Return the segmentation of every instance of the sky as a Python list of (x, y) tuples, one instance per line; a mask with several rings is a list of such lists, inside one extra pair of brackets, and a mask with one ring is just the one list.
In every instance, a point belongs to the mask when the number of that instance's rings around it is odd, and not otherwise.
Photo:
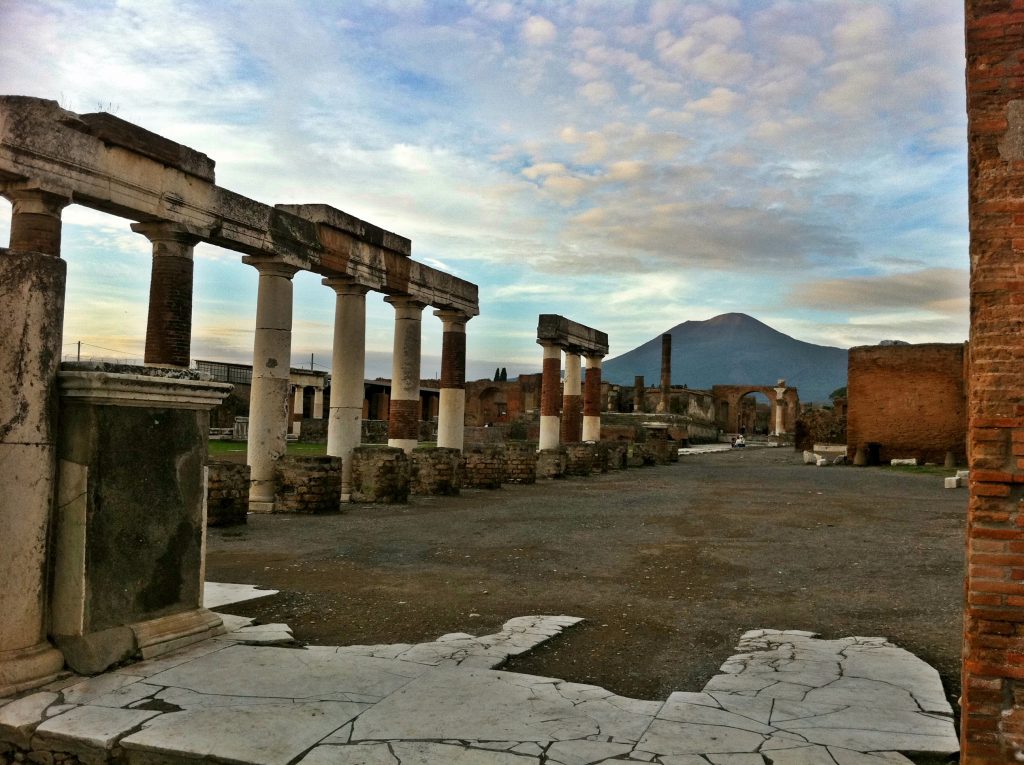
[[(912, 342), (963, 342), (968, 332), (968, 251), (962, 0), (776, 0), (501, 2), (164, 0), (0, 0), (0, 93), (42, 96), (78, 113), (108, 111), (214, 158), (218, 185), (266, 203), (326, 203), (411, 239), (413, 258), (478, 284), (481, 314), (466, 326), (471, 378), (490, 375), (499, 363), (511, 373), (539, 371), (542, 351), (535, 342), (538, 313), (557, 313), (609, 333), (610, 356), (621, 354), (683, 322), (741, 311), (807, 343), (847, 347), (894, 339)], [(76, 206), (65, 210), (63, 257), (69, 262), (64, 352), (141, 359), (144, 343), (151, 246), (123, 220)], [(257, 275), (237, 254), (201, 243), (196, 249), (192, 356), (251, 361)], [(305, 272), (295, 277), (293, 364), (329, 369), (335, 293)], [(394, 310), (371, 292), (367, 307), (367, 376), (388, 375)], [(422, 375), (432, 377), (440, 366), (441, 322), (424, 311)], [(0, 243), (9, 235), (10, 205), (0, 199)]]

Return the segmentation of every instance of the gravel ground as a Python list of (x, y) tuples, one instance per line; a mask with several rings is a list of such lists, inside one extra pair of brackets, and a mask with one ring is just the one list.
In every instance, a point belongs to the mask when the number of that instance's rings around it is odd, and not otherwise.
[(507, 618), (529, 614), (569, 614), (586, 618), (585, 623), (506, 665), (508, 669), (596, 684), (630, 697), (661, 700), (674, 690), (699, 690), (732, 650), (741, 632), (758, 627), (814, 630), (827, 638), (884, 635), (938, 668), (952, 704), (958, 695), (966, 490), (944, 490), (941, 477), (870, 468), (804, 466), (798, 453), (782, 448), (741, 450), (683, 457), (678, 464), (489, 491), (467, 490), (453, 498), (415, 497), (405, 506), (356, 505), (344, 514), (329, 516), (249, 516), (248, 526), (210, 530), (206, 574), (210, 580), (256, 584), (282, 590), (278, 595), (231, 607), (231, 612), (291, 624), (299, 641), (334, 645), (425, 641), (451, 631), (484, 634), (497, 630)]

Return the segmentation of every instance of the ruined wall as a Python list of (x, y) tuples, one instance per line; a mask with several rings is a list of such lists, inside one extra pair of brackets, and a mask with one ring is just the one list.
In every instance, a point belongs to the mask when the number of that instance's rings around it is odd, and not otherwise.
[(461, 486), (461, 451), (453, 448), (443, 448), (419, 447), (412, 451), (411, 484), (411, 493), (422, 495), (457, 495)]
[(960, 464), (966, 462), (966, 403), (964, 379), (964, 344), (919, 344), (915, 345), (868, 346), (852, 348), (849, 353), (847, 437), (848, 457), (852, 460), (857, 449), (871, 443), (878, 443), (878, 458), (883, 463), (895, 458), (917, 458), (924, 461), (942, 463), (948, 451), (952, 451)]
[(504, 477), (504, 470), (505, 466), (504, 451), (501, 447), (487, 446), (467, 447), (463, 453), (462, 478), (462, 485), (471, 488), (495, 489), (500, 488)]
[(207, 526), (223, 526), (247, 522), (248, 499), (250, 479), (250, 469), (249, 465), (221, 460), (209, 460), (207, 464)]
[(290, 513), (323, 513), (340, 512), (341, 458), (329, 456), (285, 456), (278, 460), (275, 467), (277, 490), (275, 498), (275, 512)]
[(411, 460), (402, 449), (384, 446), (362, 446), (354, 449), (352, 456), (352, 501), (357, 502), (390, 503), (407, 503), (411, 482)]
[(536, 480), (537, 458), (537, 443), (528, 443), (518, 442), (505, 445), (505, 468), (504, 479), (505, 483), (522, 484), (533, 484)]

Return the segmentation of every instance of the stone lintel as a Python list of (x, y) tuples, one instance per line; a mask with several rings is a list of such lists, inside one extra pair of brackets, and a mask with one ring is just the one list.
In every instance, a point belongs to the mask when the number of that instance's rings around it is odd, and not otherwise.
[(109, 371), (92, 371), (66, 368), (57, 374), (61, 397), (68, 399), (82, 400), (93, 404), (138, 407), (159, 407), (173, 409), (209, 410), (220, 404), (235, 386), (228, 384), (188, 378), (163, 376), (158, 373), (171, 371), (149, 367), (150, 374), (128, 374)]
[[(348, 275), (370, 289), (390, 293), (408, 293), (435, 307), (461, 310), (471, 317), (479, 314), (477, 285), (411, 260), (409, 240), (324, 205), (266, 205), (213, 184), (212, 169), (203, 170), (203, 155), (107, 115), (79, 115), (60, 108), (57, 102), (28, 97), (0, 96), (0, 188), (14, 185), (63, 190), (73, 202), (136, 221), (160, 220), (178, 223), (205, 235), (204, 241), (247, 255), (271, 256), (298, 268), (330, 277)], [(124, 172), (128, 160), (133, 172)]]
[(606, 355), (608, 351), (608, 337), (606, 333), (583, 325), (559, 315), (549, 314), (541, 314), (538, 321), (537, 340), (539, 344), (558, 345), (568, 352), (584, 356), (593, 355)]
[(215, 179), (215, 162), (204, 154), (105, 112), (81, 114), (78, 122), (70, 123), (72, 127), (81, 127), (107, 144), (125, 148), (191, 175), (212, 183)]

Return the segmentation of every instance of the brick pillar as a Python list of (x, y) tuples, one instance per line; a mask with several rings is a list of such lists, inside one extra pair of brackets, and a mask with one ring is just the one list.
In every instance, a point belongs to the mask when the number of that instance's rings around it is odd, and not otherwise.
[(55, 488), (57, 376), (61, 358), (62, 332), (66, 263), (60, 259), (61, 210), (71, 201), (67, 198), (39, 190), (2, 190), (3, 195), (12, 201), (11, 250), (0, 249), (0, 407), (0, 603), (0, 698), (48, 682), (62, 669), (65, 659), (47, 640), (47, 574), (50, 551), (50, 520)]
[(565, 354), (565, 374), (563, 402), (560, 435), (562, 443), (579, 443), (582, 438), (581, 358), (579, 352), (567, 350)]
[(661, 394), (659, 402), (656, 408), (656, 412), (663, 413), (670, 411), (671, 382), (671, 358), (672, 338), (671, 334), (662, 334), (661, 372), (660, 381)]
[(464, 440), (466, 343), (466, 323), (469, 319), (462, 312), (451, 310), (438, 310), (433, 313), (443, 321), (443, 330), (440, 399), (438, 413), (437, 446), (463, 450)]
[(193, 248), (202, 239), (178, 224), (167, 222), (144, 222), (130, 225), (132, 230), (145, 236), (151, 241), (153, 254), (144, 360), (149, 365), (187, 368), (190, 364), (190, 350), (193, 286)]
[(336, 292), (335, 316), (332, 357), (332, 385), (329, 414), (327, 454), (340, 457), (342, 461), (341, 502), (351, 501), (352, 485), (352, 452), (361, 443), (361, 423), (363, 418), (365, 350), (365, 297), (368, 289), (347, 278), (324, 278), (323, 284), (331, 287)]
[(970, 467), (970, 493), (967, 527), (967, 563), (962, 686), (961, 761), (974, 765), (1012, 762), (1024, 759), (1024, 549), (1024, 405), (1024, 332), (1020, 331), (1024, 294), (1024, 81), (1021, 77), (1021, 52), (1024, 48), (1024, 6), (1018, 1), (966, 0), (966, 11), (971, 300), (968, 448)]
[(277, 460), (284, 456), (287, 445), (293, 288), (292, 279), (298, 268), (271, 258), (248, 256), (242, 260), (259, 271), (259, 275), (247, 452), (247, 461), (251, 469), (249, 507), (252, 512), (273, 512), (276, 492), (275, 468)]
[(388, 431), (388, 446), (401, 448), (408, 454), (416, 447), (418, 441), (421, 404), (419, 394), (421, 351), (421, 317), (425, 304), (407, 296), (392, 296), (384, 299), (395, 308), (395, 326), (393, 352), (393, 366)]
[(599, 441), (601, 424), (601, 356), (586, 356), (586, 375), (584, 385), (582, 437), (582, 441)]
[(540, 430), (539, 449), (553, 449), (559, 446), (559, 423), (561, 391), (561, 346), (550, 344), (543, 344), (543, 360), (540, 411)]
[(645, 380), (643, 375), (637, 375), (634, 380), (634, 412), (643, 412), (645, 403)]

